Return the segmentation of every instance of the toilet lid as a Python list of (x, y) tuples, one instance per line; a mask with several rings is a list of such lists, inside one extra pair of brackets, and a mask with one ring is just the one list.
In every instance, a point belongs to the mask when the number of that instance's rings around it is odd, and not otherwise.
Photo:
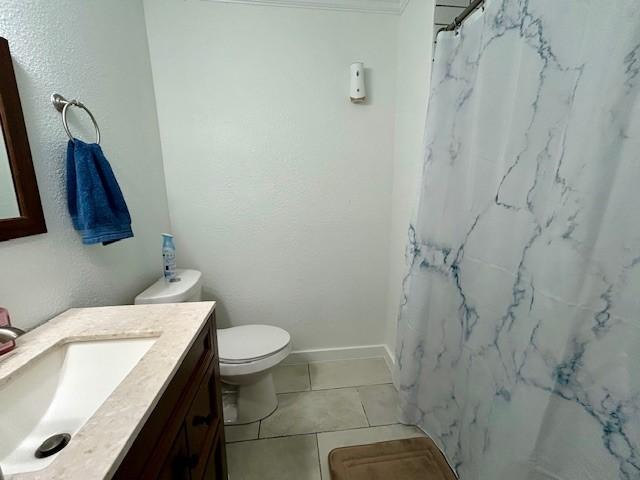
[(269, 356), (287, 347), (290, 341), (290, 336), (288, 332), (278, 327), (263, 325), (246, 325), (217, 330), (219, 355), (220, 361), (228, 363), (243, 363), (248, 362)]

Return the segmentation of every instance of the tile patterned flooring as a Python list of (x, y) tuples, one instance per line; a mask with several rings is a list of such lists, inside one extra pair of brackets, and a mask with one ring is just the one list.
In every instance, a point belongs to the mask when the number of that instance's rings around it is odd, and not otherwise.
[(330, 480), (327, 458), (329, 452), (337, 447), (420, 436), (424, 435), (419, 429), (399, 424), (397, 420), (397, 394), (391, 382), (391, 375), (383, 358), (322, 362), (300, 365), (286, 365), (277, 367), (273, 373), (279, 404), (276, 412), (259, 422), (246, 425), (225, 427), (230, 480)]

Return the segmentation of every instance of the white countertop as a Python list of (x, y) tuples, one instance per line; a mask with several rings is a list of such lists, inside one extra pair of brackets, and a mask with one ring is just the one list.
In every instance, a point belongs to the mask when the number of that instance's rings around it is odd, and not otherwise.
[(155, 343), (95, 413), (73, 437), (70, 442), (47, 468), (39, 471), (13, 475), (12, 480), (54, 479), (79, 480), (108, 478), (112, 476), (181, 363), (200, 329), (215, 307), (215, 301), (172, 304), (140, 305), (71, 309), (18, 339), (16, 349), (0, 358), (0, 387), (21, 368), (27, 365), (44, 352), (59, 345), (70, 341), (142, 337), (157, 337)]

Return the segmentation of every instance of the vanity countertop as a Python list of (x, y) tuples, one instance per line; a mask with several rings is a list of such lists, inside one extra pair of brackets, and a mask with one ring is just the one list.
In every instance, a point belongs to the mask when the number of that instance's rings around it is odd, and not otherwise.
[(56, 317), (18, 339), (16, 349), (0, 358), (0, 386), (22, 367), (26, 366), (44, 352), (61, 344), (71, 341), (94, 340), (139, 337), (157, 337), (155, 343), (95, 413), (72, 438), (70, 442), (46, 469), (11, 476), (12, 480), (54, 479), (98, 479), (111, 477), (174, 375), (203, 325), (216, 306), (214, 301), (189, 303), (124, 306), (72, 309)]

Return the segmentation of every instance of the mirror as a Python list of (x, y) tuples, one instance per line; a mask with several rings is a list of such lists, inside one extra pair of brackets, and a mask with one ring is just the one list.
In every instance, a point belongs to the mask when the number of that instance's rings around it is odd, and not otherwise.
[(10, 168), (9, 159), (3, 132), (0, 130), (0, 218), (13, 218), (18, 217), (20, 213), (11, 170)]
[(33, 165), (12, 61), (7, 40), (0, 36), (0, 241), (47, 232)]

